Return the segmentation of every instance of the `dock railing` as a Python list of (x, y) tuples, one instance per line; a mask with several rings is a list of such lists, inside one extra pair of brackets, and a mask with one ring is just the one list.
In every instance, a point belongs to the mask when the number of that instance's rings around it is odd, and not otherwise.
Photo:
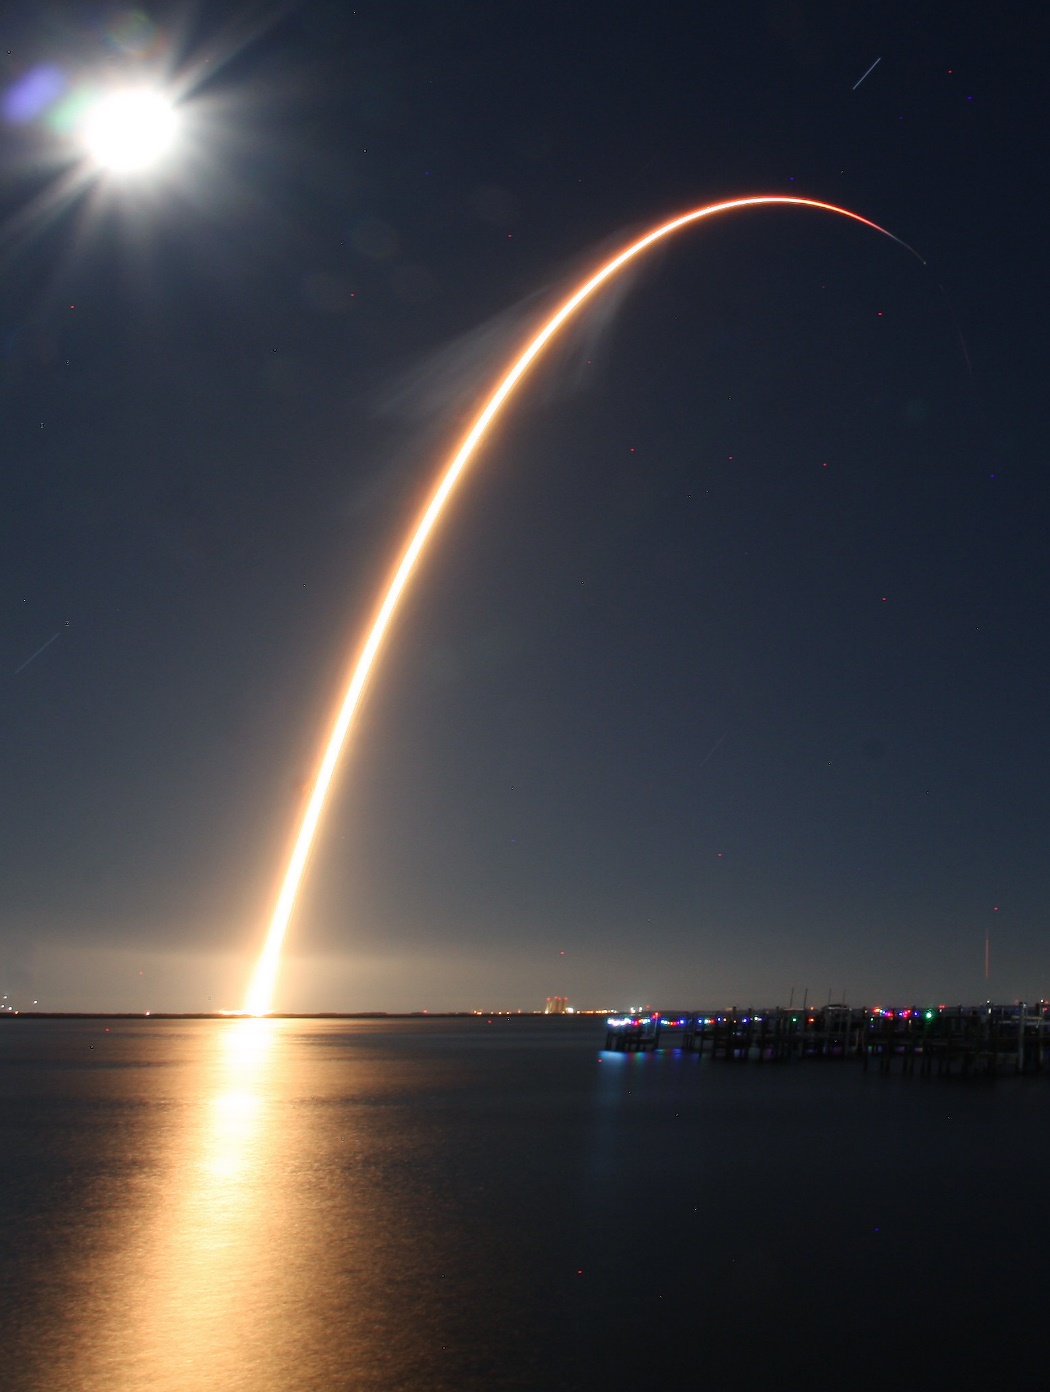
[(608, 1018), (605, 1047), (611, 1050), (649, 1051), (670, 1047), (724, 1061), (784, 1062), (805, 1059), (855, 1059), (886, 1072), (989, 1075), (1007, 1072), (1034, 1074), (1050, 1070), (1050, 1003), (1040, 999), (1035, 1005), (1019, 1001), (1010, 1005), (875, 1007), (856, 1008), (839, 1002), (816, 1008), (731, 1008), (727, 1011), (670, 1015), (656, 1012)]

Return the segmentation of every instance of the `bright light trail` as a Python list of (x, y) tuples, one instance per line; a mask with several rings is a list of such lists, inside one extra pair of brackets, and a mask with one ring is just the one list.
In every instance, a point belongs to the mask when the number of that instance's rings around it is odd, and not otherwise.
[(583, 304), (622, 269), (651, 246), (687, 226), (720, 213), (764, 205), (793, 205), (826, 211), (861, 223), (898, 243), (925, 264), (912, 247), (872, 221), (843, 207), (803, 197), (765, 195), (734, 199), (701, 207), (657, 226), (604, 263), (564, 300), (509, 366), (446, 465), (431, 498), (415, 526), (367, 636), (327, 742), (279, 894), (265, 942), (249, 986), (244, 1008), (246, 1014), (263, 1015), (270, 1011), (284, 939), (337, 763), (374, 663), (413, 569), (452, 491), (477, 448), (505, 403), (544, 349)]
[(855, 91), (870, 74), (881, 61), (881, 57), (878, 57), (853, 86), (851, 90)]

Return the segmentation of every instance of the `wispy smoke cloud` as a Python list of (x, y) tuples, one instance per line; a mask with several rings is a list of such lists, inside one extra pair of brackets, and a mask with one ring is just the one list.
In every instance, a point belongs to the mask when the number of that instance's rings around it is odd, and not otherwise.
[[(608, 256), (610, 247), (623, 245), (626, 235), (592, 250), (560, 278), (428, 354), (391, 383), (377, 402), (380, 415), (419, 421), (431, 421), (468, 411), (490, 387), (512, 357), (547, 318), (552, 308), (587, 268), (597, 265)], [(548, 365), (541, 383), (531, 387), (544, 401), (574, 394), (595, 378), (595, 363), (635, 278), (632, 268), (614, 278), (566, 330), (555, 350), (558, 364), (553, 373)]]

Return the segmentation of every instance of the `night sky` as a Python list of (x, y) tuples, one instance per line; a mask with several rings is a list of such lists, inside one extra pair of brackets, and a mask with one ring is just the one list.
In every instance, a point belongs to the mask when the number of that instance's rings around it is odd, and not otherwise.
[[(579, 1006), (693, 1006), (832, 997), (859, 1003), (1050, 996), (1045, 904), (1047, 801), (1046, 125), (1043, 35), (1036, 7), (974, 5), (405, 3), (161, 7), (135, 19), (100, 6), (11, 1), (3, 16), (0, 247), (0, 790), (0, 989), (20, 1008), (205, 1010), (239, 1005), (328, 720), (398, 547), (468, 412), (540, 312), (601, 256), (665, 217), (726, 196), (784, 192), (841, 203), (891, 229), (929, 262), (859, 225), (803, 208), (738, 212), (680, 234), (608, 293), (536, 375), (466, 481), (415, 580), (369, 691), (303, 890), (276, 1004), (296, 1010), (531, 1009), (562, 993)], [(69, 183), (81, 154), (62, 114), (83, 86), (172, 76), (184, 94), (182, 145), (153, 172)], [(12, 96), (45, 65), (56, 93), (30, 115)]]

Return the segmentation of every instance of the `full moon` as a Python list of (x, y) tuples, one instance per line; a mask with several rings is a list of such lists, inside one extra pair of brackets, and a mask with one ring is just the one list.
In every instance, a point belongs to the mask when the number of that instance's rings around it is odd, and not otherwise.
[(140, 171), (155, 163), (170, 149), (176, 135), (177, 119), (172, 104), (157, 92), (146, 90), (129, 90), (102, 97), (87, 113), (82, 130), (82, 137), (89, 155), (102, 168), (122, 173)]

